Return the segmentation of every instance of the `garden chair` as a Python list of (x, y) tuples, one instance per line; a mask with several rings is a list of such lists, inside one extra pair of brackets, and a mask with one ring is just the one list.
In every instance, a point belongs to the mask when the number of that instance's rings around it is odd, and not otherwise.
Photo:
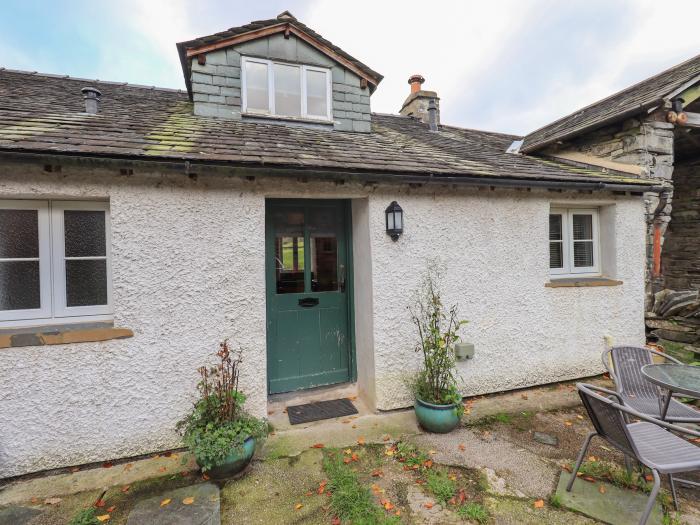
[[(622, 399), (619, 393), (601, 387), (580, 383), (576, 385), (581, 399), (595, 430), (589, 434), (585, 440), (566, 490), (570, 493), (593, 436), (599, 436), (624, 454), (651, 469), (653, 477), (653, 487), (640, 520), (640, 525), (645, 524), (651, 512), (660, 488), (660, 474), (669, 476), (674, 505), (678, 511), (677, 496), (673, 474), (700, 470), (700, 447), (674, 434), (670, 430), (700, 438), (700, 433), (650, 417), (622, 404)], [(630, 422), (637, 419), (642, 421)]]
[[(670, 362), (677, 364), (683, 363), (663, 353), (647, 348), (642, 347), (620, 346), (605, 351), (602, 356), (603, 364), (615, 383), (617, 391), (624, 404), (643, 414), (655, 418), (660, 418), (663, 402), (663, 395), (660, 388), (647, 380), (641, 373), (641, 368), (645, 365), (653, 363), (653, 357), (658, 356)], [(700, 424), (700, 412), (687, 405), (672, 398), (665, 419), (672, 422)]]

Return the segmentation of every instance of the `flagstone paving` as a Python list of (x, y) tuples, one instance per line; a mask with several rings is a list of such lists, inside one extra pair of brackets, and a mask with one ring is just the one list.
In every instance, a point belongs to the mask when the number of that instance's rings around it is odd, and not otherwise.
[(127, 525), (221, 525), (219, 487), (212, 483), (202, 483), (197, 485), (184, 487), (162, 493), (142, 501), (135, 505), (128, 518)]

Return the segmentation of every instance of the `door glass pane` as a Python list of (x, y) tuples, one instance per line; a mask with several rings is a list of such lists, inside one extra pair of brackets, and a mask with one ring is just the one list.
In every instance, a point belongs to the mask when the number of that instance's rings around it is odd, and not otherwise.
[(304, 293), (304, 235), (294, 236), (278, 235), (276, 238), (275, 247), (276, 283), (277, 293)]
[(107, 298), (107, 271), (106, 260), (66, 260), (66, 306), (71, 307), (98, 305), (106, 305), (108, 301)]
[(263, 112), (269, 112), (268, 82), (268, 66), (264, 63), (245, 61), (245, 73), (247, 110)]
[(37, 309), (41, 307), (40, 294), (40, 278), (39, 261), (0, 261), (0, 310), (14, 310)]
[(280, 64), (274, 64), (275, 108), (275, 114), (287, 116), (301, 116), (301, 100), (300, 67)]
[(592, 227), (592, 215), (588, 215), (574, 214), (572, 219), (573, 227), (573, 236), (574, 240), (592, 240), (593, 236)]
[(38, 212), (35, 210), (25, 210), (3, 209), (0, 212), (0, 259), (5, 258), (39, 258), (38, 218)]
[(64, 214), (65, 236), (65, 257), (73, 257), (104, 256), (106, 255), (105, 211), (66, 210)]
[(307, 86), (307, 112), (309, 115), (327, 117), (327, 82), (326, 77), (327, 73), (318, 71), (307, 70), (306, 74)]
[(311, 236), (311, 284), (313, 292), (333, 291), (338, 289), (337, 262), (337, 240), (335, 236)]
[(593, 247), (593, 241), (574, 241), (574, 267), (590, 267), (594, 266)]

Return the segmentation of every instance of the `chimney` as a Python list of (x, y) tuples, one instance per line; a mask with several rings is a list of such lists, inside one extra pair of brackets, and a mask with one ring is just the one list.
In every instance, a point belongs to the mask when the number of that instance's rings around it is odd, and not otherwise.
[(89, 114), (97, 114), (99, 110), (99, 105), (101, 94), (99, 90), (93, 87), (85, 87), (80, 90), (83, 94), (85, 105), (85, 112)]
[(421, 89), (425, 79), (423, 76), (417, 74), (409, 77), (408, 82), (411, 87), (410, 93), (404, 102), (402, 107), (399, 112), (401, 115), (408, 116), (418, 119), (429, 125), (432, 131), (438, 131), (440, 122), (439, 105), (439, 98), (436, 92)]

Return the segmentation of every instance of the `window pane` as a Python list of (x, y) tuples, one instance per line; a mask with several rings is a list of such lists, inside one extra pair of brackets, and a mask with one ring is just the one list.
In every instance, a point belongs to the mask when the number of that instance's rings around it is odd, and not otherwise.
[(66, 260), (66, 306), (71, 307), (97, 305), (107, 305), (107, 271), (106, 260)]
[(562, 214), (550, 214), (549, 219), (549, 237), (550, 241), (557, 240), (562, 240)]
[(39, 258), (38, 220), (38, 212), (35, 210), (25, 210), (3, 209), (0, 212), (0, 259), (5, 258)]
[(563, 268), (563, 242), (550, 242), (550, 268)]
[(574, 241), (574, 267), (590, 267), (594, 266), (593, 249), (593, 241)]
[(275, 114), (287, 116), (301, 116), (301, 102), (300, 67), (280, 64), (274, 64), (275, 108)]
[(593, 240), (592, 223), (592, 215), (586, 215), (574, 214), (572, 219), (573, 227), (573, 236), (574, 240)]
[(0, 310), (14, 310), (37, 309), (41, 307), (40, 294), (40, 278), (39, 261), (0, 261)]
[(105, 211), (98, 211), (66, 210), (64, 214), (65, 236), (65, 257), (105, 256), (106, 252)]
[(246, 98), (248, 110), (269, 111), (268, 82), (268, 64), (246, 61), (246, 76), (245, 80), (246, 84)]
[(316, 292), (329, 291), (333, 291), (338, 289), (337, 269), (337, 240), (335, 236), (311, 237), (311, 277), (312, 291)]
[(327, 116), (327, 88), (326, 73), (312, 70), (307, 70), (307, 114), (317, 116)]
[(277, 293), (281, 294), (286, 293), (303, 293), (305, 288), (304, 285), (304, 236), (278, 236), (275, 243), (276, 255), (276, 267)]

